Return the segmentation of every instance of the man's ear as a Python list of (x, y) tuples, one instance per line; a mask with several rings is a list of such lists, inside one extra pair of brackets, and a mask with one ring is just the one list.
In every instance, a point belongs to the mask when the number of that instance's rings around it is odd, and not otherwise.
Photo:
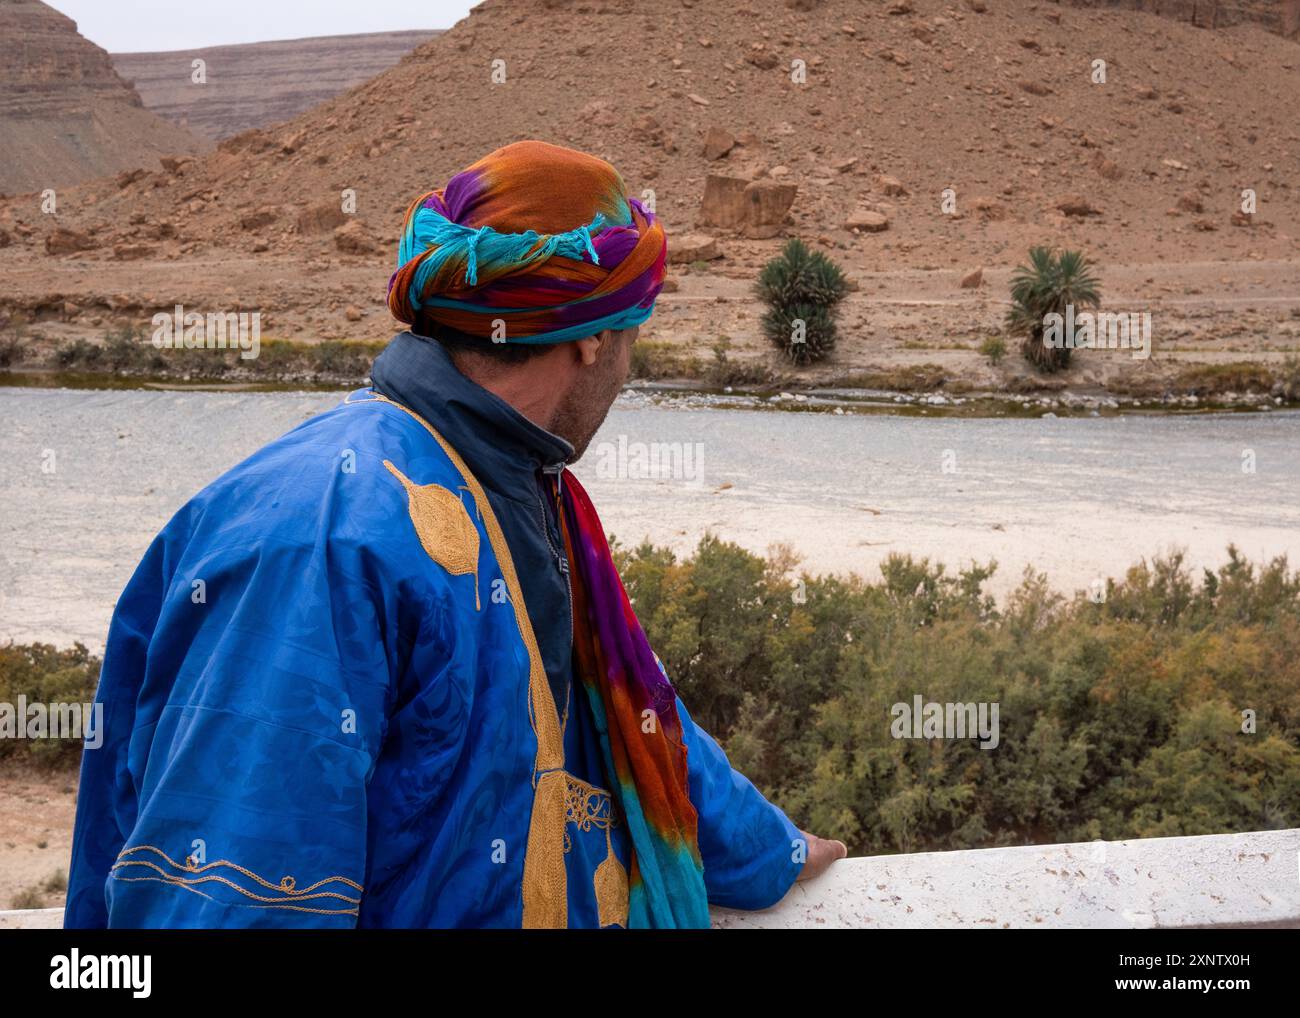
[(583, 365), (589, 367), (595, 363), (601, 349), (609, 335), (609, 331), (604, 329), (601, 333), (575, 341), (574, 343), (577, 354)]

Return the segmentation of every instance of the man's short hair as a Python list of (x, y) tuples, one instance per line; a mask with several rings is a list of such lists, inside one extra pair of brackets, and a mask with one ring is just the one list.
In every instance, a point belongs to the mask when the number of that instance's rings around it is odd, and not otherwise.
[(436, 340), (451, 354), (471, 354), (488, 358), (503, 364), (522, 364), (550, 350), (551, 344), (496, 342), (464, 333), (433, 321), (420, 311), (411, 330), (415, 334)]

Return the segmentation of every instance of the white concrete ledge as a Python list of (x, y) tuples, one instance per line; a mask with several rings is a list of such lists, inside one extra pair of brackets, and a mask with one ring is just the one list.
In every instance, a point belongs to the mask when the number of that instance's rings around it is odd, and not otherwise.
[(713, 926), (724, 929), (839, 928), (1124, 928), (1300, 925), (1300, 828), (1282, 831), (881, 856), (842, 860), (815, 882), (797, 885), (776, 907), (759, 913), (713, 909)]
[[(797, 885), (776, 907), (758, 913), (713, 908), (713, 926), (724, 929), (845, 928), (1111, 928), (1280, 926), (1300, 928), (1300, 829), (1242, 834), (1101, 842), (869, 857), (842, 860), (816, 881)], [(0, 930), (61, 927), (62, 908), (0, 912)]]

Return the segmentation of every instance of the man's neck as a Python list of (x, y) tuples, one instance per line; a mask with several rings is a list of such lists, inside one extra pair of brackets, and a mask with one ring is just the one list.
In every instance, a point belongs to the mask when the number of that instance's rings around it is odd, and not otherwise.
[(458, 352), (452, 355), (453, 363), (465, 377), (500, 398), (541, 428), (551, 432), (562, 392), (534, 369), (541, 365), (530, 361), (526, 367), (504, 366)]

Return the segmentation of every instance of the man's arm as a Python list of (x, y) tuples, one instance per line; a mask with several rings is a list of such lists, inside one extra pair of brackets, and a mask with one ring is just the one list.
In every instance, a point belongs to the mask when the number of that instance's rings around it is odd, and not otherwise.
[(699, 818), (699, 843), (709, 901), (720, 906), (751, 910), (771, 907), (785, 895), (796, 880), (813, 878), (848, 852), (841, 842), (824, 840), (800, 831), (779, 808), (767, 801), (748, 779), (731, 767), (721, 747), (702, 729), (695, 725), (679, 697), (677, 705), (688, 753), (687, 763), (691, 798)]
[(162, 537), (123, 594), (110, 634), (98, 699), (105, 703), (105, 745), (85, 752), (70, 880), (68, 925), (130, 927), (355, 926), (366, 879), (367, 787), (384, 732), (389, 672), (373, 583), (354, 549), (263, 536), (255, 546), (238, 546), (220, 533), (166, 547)]

